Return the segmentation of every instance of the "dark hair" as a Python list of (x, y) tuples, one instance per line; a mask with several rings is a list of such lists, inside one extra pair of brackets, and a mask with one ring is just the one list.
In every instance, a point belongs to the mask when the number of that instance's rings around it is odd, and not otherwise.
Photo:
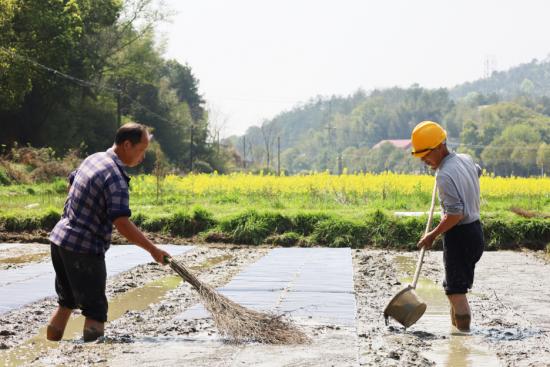
[(117, 130), (115, 138), (115, 144), (119, 145), (123, 144), (126, 140), (130, 141), (133, 146), (141, 142), (144, 133), (148, 135), (147, 127), (141, 124), (135, 123), (127, 123), (123, 125)]

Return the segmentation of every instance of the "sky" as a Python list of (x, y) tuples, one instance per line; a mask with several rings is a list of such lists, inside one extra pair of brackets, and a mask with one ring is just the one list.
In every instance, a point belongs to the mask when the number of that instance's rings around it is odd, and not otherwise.
[(166, 5), (174, 12), (170, 22), (159, 27), (163, 40), (166, 57), (190, 66), (199, 82), (199, 90), (207, 102), (213, 124), (221, 128), (222, 137), (243, 134), (249, 126), (256, 125), (316, 96), (349, 95), (360, 89), (368, 90), (396, 86), (407, 87), (415, 83), (428, 88), (449, 87), (484, 77), (487, 61), (491, 70), (504, 70), (533, 59), (544, 60), (550, 55), (550, 0), (454, 0), (231, 0), (165, 0)]

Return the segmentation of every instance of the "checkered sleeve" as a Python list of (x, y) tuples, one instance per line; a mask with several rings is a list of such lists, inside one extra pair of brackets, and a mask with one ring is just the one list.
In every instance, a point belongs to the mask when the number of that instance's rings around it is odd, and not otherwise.
[(112, 222), (119, 217), (131, 217), (131, 211), (129, 207), (129, 195), (127, 183), (122, 175), (110, 174), (105, 181), (104, 191), (107, 213)]
[(67, 179), (70, 187), (73, 183), (76, 175), (78, 171), (79, 170), (75, 170), (73, 171), (68, 175)]

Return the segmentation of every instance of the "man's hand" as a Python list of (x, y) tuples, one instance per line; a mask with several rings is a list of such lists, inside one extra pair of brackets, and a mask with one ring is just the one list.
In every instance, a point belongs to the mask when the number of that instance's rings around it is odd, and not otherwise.
[(150, 253), (154, 260), (161, 264), (164, 264), (164, 257), (166, 256), (171, 257), (168, 253), (160, 249), (144, 236), (142, 232), (130, 221), (128, 217), (119, 217), (113, 222), (119, 232), (131, 242), (135, 244), (144, 249)]
[(438, 236), (446, 232), (456, 225), (462, 220), (463, 216), (462, 214), (445, 214), (442, 219), (438, 226), (428, 233), (423, 236), (418, 243), (417, 246), (419, 248), (425, 247), (428, 251), (433, 245), (433, 243)]
[(433, 232), (428, 232), (430, 233), (425, 234), (420, 240), (417, 245), (419, 249), (420, 248), (425, 247), (426, 251), (427, 250), (431, 249), (435, 240), (436, 236)]
[(167, 257), (171, 257), (167, 252), (155, 246), (150, 250), (150, 253), (154, 260), (159, 263), (164, 265), (165, 263), (164, 258)]

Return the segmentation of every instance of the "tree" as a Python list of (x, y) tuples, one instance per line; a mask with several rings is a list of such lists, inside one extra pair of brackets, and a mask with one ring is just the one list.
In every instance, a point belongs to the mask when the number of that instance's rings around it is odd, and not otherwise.
[(271, 156), (273, 147), (277, 136), (276, 134), (276, 130), (273, 124), (269, 124), (265, 122), (260, 127), (263, 142), (263, 146), (265, 150), (266, 160), (266, 170), (271, 170)]
[(545, 143), (541, 143), (537, 151), (536, 158), (536, 162), (537, 166), (540, 170), (541, 174), (543, 177), (546, 173), (550, 171), (550, 145)]

